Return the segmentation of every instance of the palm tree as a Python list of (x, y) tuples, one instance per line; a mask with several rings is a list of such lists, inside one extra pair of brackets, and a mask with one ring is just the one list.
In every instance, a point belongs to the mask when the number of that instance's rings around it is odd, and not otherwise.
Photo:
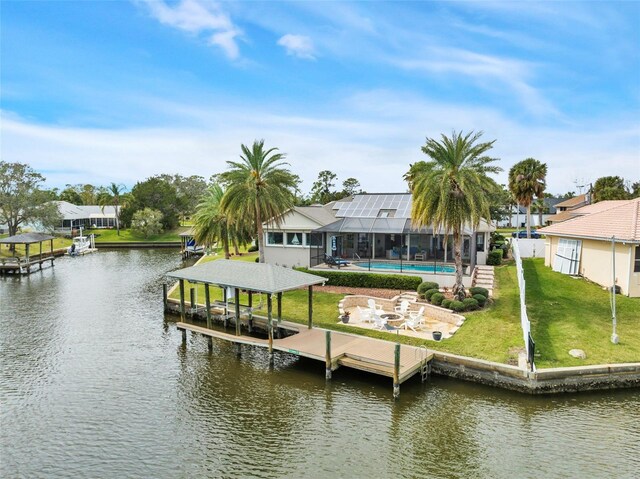
[(127, 188), (122, 184), (117, 184), (113, 182), (109, 186), (99, 193), (98, 198), (98, 202), (101, 207), (103, 214), (105, 206), (114, 206), (115, 210), (115, 220), (118, 236), (120, 235), (119, 226), (119, 218), (123, 194)]
[(539, 227), (543, 227), (543, 215), (547, 209), (544, 200), (547, 194), (543, 193), (542, 196), (537, 198), (532, 204), (532, 209), (537, 212), (539, 221)]
[(486, 156), (486, 152), (491, 149), (495, 140), (490, 142), (477, 143), (483, 132), (463, 134), (453, 131), (451, 138), (441, 135), (441, 142), (428, 137), (422, 151), (431, 159), (411, 172), (412, 184), (411, 190), (413, 199), (411, 216), (413, 225), (418, 227), (431, 225), (434, 232), (442, 229), (453, 234), (456, 277), (453, 293), (457, 300), (463, 300), (466, 294), (462, 281), (462, 228), (467, 223), (476, 228), (482, 218), (490, 219), (488, 192), (496, 191), (499, 187), (487, 174), (502, 171), (498, 166), (490, 165), (497, 159)]
[(535, 196), (542, 199), (546, 185), (547, 165), (532, 158), (528, 158), (516, 164), (509, 170), (509, 188), (515, 200), (521, 205), (527, 208), (527, 219), (526, 223), (527, 231), (527, 238), (531, 238), (530, 216), (531, 218), (531, 206)]
[(242, 218), (246, 218), (253, 222), (254, 230), (257, 234), (259, 249), (259, 261), (264, 263), (264, 244), (263, 221), (273, 219), (278, 225), (282, 214), (294, 205), (294, 194), (300, 179), (284, 167), (287, 163), (283, 162), (285, 155), (277, 152), (278, 148), (264, 149), (264, 140), (255, 140), (250, 150), (245, 144), (240, 145), (243, 153), (240, 157), (241, 161), (227, 161), (230, 169), (219, 176), (228, 186), (222, 201), (223, 209)]
[(217, 242), (221, 242), (226, 259), (230, 259), (229, 247), (230, 231), (232, 228), (230, 217), (226, 214), (221, 205), (224, 194), (224, 191), (220, 185), (214, 183), (210, 186), (198, 205), (195, 213), (193, 217), (193, 226), (194, 238), (197, 243), (206, 246), (210, 246)]

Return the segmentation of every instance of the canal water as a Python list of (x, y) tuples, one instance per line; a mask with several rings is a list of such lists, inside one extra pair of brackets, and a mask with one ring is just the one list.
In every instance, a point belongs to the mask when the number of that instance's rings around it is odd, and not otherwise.
[(182, 266), (176, 251), (104, 251), (86, 257), (57, 259), (55, 267), (22, 278), (0, 277), (0, 438), (0, 476), (4, 478), (72, 477), (77, 478), (333, 477), (396, 478), (432, 477), (445, 478), (637, 477), (640, 473), (640, 394), (639, 390), (533, 397), (444, 378), (434, 378), (426, 385), (416, 379), (402, 385), (400, 401), (393, 402), (390, 381), (358, 373), (338, 370), (330, 383), (325, 382), (323, 365), (276, 353), (275, 368), (270, 369), (265, 351), (246, 347), (238, 360), (231, 345), (216, 341), (211, 355), (204, 338), (189, 335), (185, 348), (171, 318), (163, 316), (161, 285), (165, 272)]

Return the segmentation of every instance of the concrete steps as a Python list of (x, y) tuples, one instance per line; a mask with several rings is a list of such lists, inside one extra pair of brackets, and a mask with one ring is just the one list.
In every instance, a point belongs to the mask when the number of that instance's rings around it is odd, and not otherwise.
[(486, 265), (480, 265), (475, 268), (474, 276), (472, 282), (472, 286), (477, 287), (481, 287), (485, 288), (489, 290), (489, 295), (492, 296), (494, 285), (494, 267)]

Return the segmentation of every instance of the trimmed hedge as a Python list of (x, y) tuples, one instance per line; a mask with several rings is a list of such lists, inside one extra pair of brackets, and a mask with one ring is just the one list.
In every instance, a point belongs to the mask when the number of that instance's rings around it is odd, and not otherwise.
[(433, 295), (440, 292), (439, 291), (438, 289), (429, 289), (431, 290), (427, 290), (422, 296), (429, 301), (430, 301)]
[(470, 290), (469, 291), (472, 296), (479, 295), (477, 294), (482, 295), (487, 299), (488, 299), (489, 293), (488, 289), (481, 287), (472, 287), (468, 289)]
[(466, 306), (462, 303), (464, 302), (456, 301), (452, 301), (449, 308), (456, 312), (460, 312), (464, 311), (465, 307)]
[(449, 309), (451, 304), (453, 300), (449, 299), (445, 299), (441, 302), (441, 306), (445, 308)]
[(465, 298), (462, 302), (464, 306), (465, 311), (471, 311), (475, 310), (479, 308), (479, 303), (476, 299), (472, 298)]
[(481, 294), (475, 294), (471, 297), (474, 299), (478, 302), (479, 306), (482, 307), (486, 304), (488, 298)]
[(370, 288), (393, 289), (415, 291), (422, 281), (422, 278), (415, 276), (367, 273), (347, 272), (309, 270), (308, 268), (293, 268), (299, 271), (327, 278), (326, 285), (337, 286)]
[(502, 263), (503, 251), (500, 249), (494, 249), (488, 254), (487, 261), (487, 265), (499, 265)]
[(435, 282), (423, 282), (418, 286), (417, 290), (418, 294), (422, 295), (427, 291), (433, 289), (439, 289), (439, 284)]
[(431, 303), (435, 305), (440, 305), (441, 303), (445, 298), (444, 294), (438, 292), (438, 293), (433, 294), (431, 297)]

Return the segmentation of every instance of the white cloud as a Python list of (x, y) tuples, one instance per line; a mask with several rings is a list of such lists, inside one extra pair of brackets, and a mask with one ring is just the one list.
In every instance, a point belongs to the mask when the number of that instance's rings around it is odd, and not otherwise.
[(286, 50), (287, 54), (305, 59), (315, 59), (313, 43), (309, 37), (301, 35), (290, 34), (286, 34), (278, 40), (277, 44), (284, 47)]
[(169, 6), (162, 0), (143, 0), (151, 15), (163, 24), (194, 34), (204, 34), (208, 36), (209, 43), (220, 47), (230, 59), (236, 59), (239, 55), (239, 50), (236, 39), (242, 33), (232, 22), (228, 15), (222, 11), (217, 3), (204, 0), (182, 0), (175, 6)]

